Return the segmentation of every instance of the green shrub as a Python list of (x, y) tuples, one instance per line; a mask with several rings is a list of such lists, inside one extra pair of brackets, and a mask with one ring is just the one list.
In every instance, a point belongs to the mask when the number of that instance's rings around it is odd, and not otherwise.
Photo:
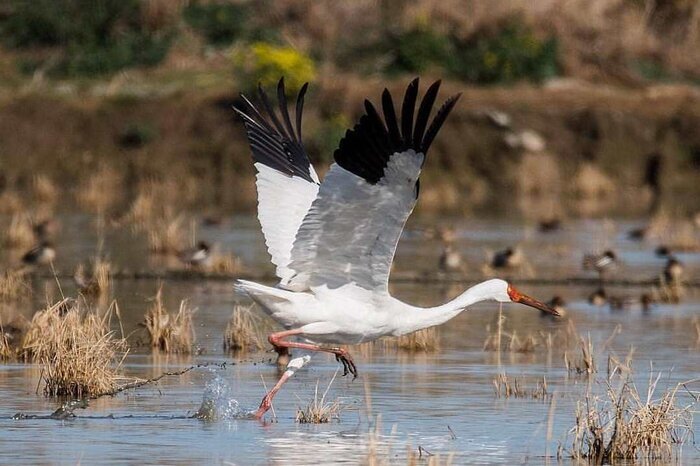
[[(236, 51), (233, 55), (234, 68), (240, 82), (245, 86), (254, 87), (259, 83), (264, 87), (268, 89), (276, 85), (280, 77), (284, 77), (287, 91), (290, 96), (294, 95), (305, 82), (311, 81), (315, 78), (316, 70), (314, 61), (308, 56), (290, 47), (284, 46), (280, 47), (264, 42), (256, 42), (242, 50)], [(244, 88), (243, 91), (251, 91)]]
[(63, 51), (61, 58), (49, 70), (52, 74), (67, 75), (95, 75), (113, 72), (130, 66), (151, 66), (160, 62), (166, 55), (172, 41), (172, 34), (167, 31), (150, 31), (142, 23), (141, 4), (139, 0), (13, 0), (10, 8), (12, 12), (0, 25), (0, 34), (8, 45), (18, 48), (37, 46), (61, 47)]
[(208, 43), (215, 45), (226, 45), (243, 36), (246, 31), (246, 25), (249, 19), (249, 8), (245, 5), (226, 3), (212, 3), (202, 4), (195, 2), (186, 7), (183, 12), (183, 16), (188, 25), (204, 36)]
[(543, 40), (536, 37), (529, 28), (517, 19), (511, 18), (497, 27), (479, 30), (466, 41), (455, 40), (455, 54), (451, 56), (448, 67), (452, 74), (461, 79), (481, 84), (508, 83), (519, 80), (528, 80), (539, 82), (559, 74), (559, 66), (557, 56), (558, 50), (556, 37)]
[(418, 73), (426, 70), (433, 65), (442, 65), (447, 61), (451, 51), (452, 45), (448, 37), (437, 33), (424, 26), (419, 26), (392, 36), (388, 41), (389, 47), (388, 51), (391, 59), (386, 71)]

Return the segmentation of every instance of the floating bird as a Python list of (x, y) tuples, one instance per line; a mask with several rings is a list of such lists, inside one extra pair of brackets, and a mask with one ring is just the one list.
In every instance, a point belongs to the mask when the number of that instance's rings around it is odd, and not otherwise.
[(676, 284), (680, 283), (684, 272), (684, 268), (682, 263), (677, 259), (671, 255), (668, 259), (663, 271), (663, 276), (666, 283), (672, 284)]
[(507, 268), (513, 268), (520, 267), (524, 262), (524, 255), (521, 249), (508, 247), (504, 250), (498, 251), (494, 253), (491, 259), (491, 267), (498, 269)]
[(627, 234), (627, 238), (631, 240), (638, 241), (639, 241), (643, 240), (646, 236), (648, 232), (648, 228), (646, 227), (638, 227), (640, 228), (635, 228), (628, 231)]
[(538, 230), (543, 233), (547, 233), (557, 231), (562, 228), (562, 223), (560, 219), (556, 217), (551, 217), (553, 218), (545, 219), (539, 221), (538, 226)]
[(671, 249), (667, 246), (663, 245), (659, 245), (655, 250), (655, 254), (660, 257), (668, 257), (672, 255), (672, 253)]
[[(280, 281), (276, 288), (239, 279), (235, 288), (247, 295), (287, 330), (270, 334), (268, 340), (280, 355), (292, 348), (332, 353), (344, 368), (344, 376), (349, 372), (357, 377), (357, 369), (348, 351), (335, 345), (364, 343), (387, 335), (399, 336), (447, 322), (473, 304), (482, 301), (517, 302), (554, 314), (550, 307), (518, 291), (504, 280), (492, 279), (476, 285), (444, 305), (422, 308), (403, 303), (389, 294), (388, 280), (398, 240), (419, 195), (419, 177), (428, 149), (460, 95), (451, 96), (438, 110), (431, 123), (430, 116), (440, 85), (438, 80), (427, 89), (414, 118), (419, 82), (417, 78), (407, 87), (398, 116), (390, 92), (385, 89), (382, 95), (382, 116), (368, 99), (364, 104), (365, 112), (353, 129), (347, 131), (334, 154), (334, 161), (321, 184), (303, 146), (301, 135), (302, 111), (307, 85), (302, 86), (297, 98), (294, 125), (289, 113), (283, 79), (277, 85), (279, 112), (274, 110), (266, 93), (259, 86), (260, 109), (244, 96), (245, 109), (236, 109), (244, 121), (257, 174), (258, 216), (270, 255)], [(272, 399), (286, 379), (282, 378), (265, 396), (254, 416), (260, 419), (271, 406)], [(302, 337), (306, 342), (288, 341), (289, 337)]]
[(196, 267), (203, 267), (208, 265), (211, 261), (211, 249), (209, 244), (204, 241), (199, 241), (196, 246), (179, 252), (178, 257), (184, 264)]
[(45, 265), (54, 261), (56, 256), (56, 252), (51, 242), (44, 240), (24, 254), (22, 258), (23, 263), (31, 265)]
[[(564, 299), (561, 296), (555, 295), (551, 300), (546, 303), (549, 307), (555, 310), (558, 314), (558, 316), (562, 317), (566, 316), (567, 312), (565, 307), (566, 303)], [(553, 314), (546, 312), (541, 311), (541, 315), (549, 317), (553, 315)]]
[(463, 263), (461, 254), (449, 243), (443, 244), (443, 249), (441, 255), (439, 259), (439, 267), (440, 271), (444, 272), (448, 272), (461, 271)]
[(648, 293), (643, 293), (640, 297), (640, 302), (642, 310), (646, 312), (649, 311), (656, 302), (656, 301), (652, 295)]
[(615, 268), (618, 262), (616, 254), (611, 250), (607, 250), (600, 255), (592, 254), (585, 254), (583, 260), (582, 265), (584, 270), (594, 270), (598, 273), (601, 286), (606, 272)]
[(603, 287), (599, 287), (598, 289), (589, 295), (588, 300), (589, 304), (600, 307), (607, 303), (608, 297), (606, 292)]
[(47, 241), (55, 236), (59, 228), (58, 224), (55, 220), (51, 219), (47, 219), (33, 225), (33, 231), (36, 237), (40, 241)]

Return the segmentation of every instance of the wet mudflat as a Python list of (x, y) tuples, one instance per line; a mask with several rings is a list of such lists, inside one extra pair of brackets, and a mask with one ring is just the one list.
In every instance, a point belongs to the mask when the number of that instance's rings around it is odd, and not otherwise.
[[(486, 339), (498, 328), (498, 304), (478, 305), (439, 329), (439, 350), (406, 352), (380, 343), (351, 349), (361, 375), (356, 380), (337, 376), (326, 397), (341, 402), (340, 418), (323, 425), (296, 424), (295, 411), (312, 400), (317, 381), (322, 392), (339, 367), (331, 357), (318, 355), (286, 385), (274, 402), (276, 422), (262, 423), (244, 418), (279, 376), (270, 352), (229, 353), (222, 350), (223, 332), (235, 304), (248, 302), (234, 293), (230, 281), (182, 280), (164, 282), (164, 301), (173, 309), (185, 297), (195, 309), (197, 355), (154, 354), (149, 347), (134, 344), (124, 362), (123, 373), (144, 379), (199, 363), (235, 362), (223, 368), (212, 366), (165, 378), (157, 384), (90, 402), (86, 408), (74, 410), (75, 417), (59, 420), (47, 418), (61, 403), (36, 393), (41, 369), (38, 365), (15, 362), (0, 365), (0, 463), (159, 463), (306, 464), (367, 463), (369, 458), (405, 465), (408, 455), (417, 455), (419, 447), (452, 463), (499, 464), (556, 462), (560, 445), (563, 463), (570, 463), (571, 429), (575, 424), (575, 406), (588, 393), (605, 394), (610, 354), (622, 362), (632, 349), (632, 377), (640, 393), (646, 396), (649, 380), (660, 374), (656, 396), (682, 382), (697, 378), (700, 365), (700, 342), (696, 324), (700, 311), (700, 290), (688, 288), (680, 304), (657, 303), (645, 312), (634, 299), (621, 310), (589, 304), (588, 296), (596, 287), (576, 285), (522, 285), (523, 291), (545, 300), (559, 294), (566, 300), (567, 318), (556, 320), (541, 318), (537, 311), (512, 305), (503, 306), (501, 350), (483, 350)], [(614, 246), (624, 260), (616, 276), (644, 280), (658, 274), (665, 262), (654, 255), (652, 245), (626, 240), (625, 232), (634, 222), (580, 222), (545, 237), (511, 222), (491, 221), (456, 224), (456, 243), (463, 252), (469, 268), (479, 274), (487, 252), (517, 243), (526, 251), (531, 270), (504, 273), (517, 278), (579, 276), (582, 252)], [(200, 229), (200, 236), (241, 257), (248, 269), (269, 267), (257, 225), (253, 218), (235, 218), (225, 225)], [(137, 343), (144, 313), (159, 285), (158, 280), (114, 280), (112, 294), (119, 303), (124, 331)], [(94, 255), (97, 241), (86, 217), (64, 216), (56, 268), (69, 274), (77, 262)], [(398, 251), (395, 272), (418, 269), (434, 278), (441, 244), (424, 236), (420, 224), (407, 231)], [(127, 231), (114, 231), (105, 238), (105, 253), (118, 269), (143, 270), (169, 267), (146, 254), (147, 248)], [(471, 283), (414, 283), (392, 285), (393, 294), (413, 304), (433, 305), (454, 297)], [(573, 366), (581, 351), (579, 341), (564, 341), (572, 319), (578, 336), (591, 339), (596, 371), (590, 374), (567, 370), (563, 351)], [(547, 378), (545, 396), (497, 397), (493, 381), (501, 372), (518, 379), (522, 389), (534, 392), (540, 379)], [(43, 306), (44, 295), (59, 295), (54, 279), (38, 278), (33, 281), (33, 299), (18, 310), (27, 314)], [(698, 276), (700, 254), (679, 254), (689, 276)], [(700, 461), (700, 453), (690, 441), (677, 453), (685, 464)], [(608, 294), (636, 298), (648, 289), (641, 287), (607, 288)], [(192, 418), (206, 399), (210, 408), (210, 421)], [(679, 390), (676, 402), (682, 407), (693, 401), (691, 392)], [(74, 293), (74, 284), (67, 278), (61, 283), (64, 294)], [(551, 346), (541, 343), (548, 333), (553, 338)], [(529, 336), (537, 341), (532, 348), (526, 344)], [(30, 418), (12, 419), (18, 412)]]

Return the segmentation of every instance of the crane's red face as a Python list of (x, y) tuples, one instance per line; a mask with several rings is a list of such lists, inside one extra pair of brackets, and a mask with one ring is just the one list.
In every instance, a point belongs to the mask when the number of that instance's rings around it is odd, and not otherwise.
[(541, 311), (551, 314), (555, 316), (560, 316), (559, 312), (547, 305), (533, 298), (521, 293), (509, 284), (507, 289), (508, 295), (511, 301), (517, 303), (523, 304), (540, 310)]

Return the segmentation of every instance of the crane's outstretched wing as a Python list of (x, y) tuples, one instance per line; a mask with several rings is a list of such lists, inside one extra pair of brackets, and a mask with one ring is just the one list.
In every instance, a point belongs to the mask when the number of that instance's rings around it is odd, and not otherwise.
[(378, 292), (388, 292), (388, 279), (396, 247), (405, 223), (415, 205), (419, 191), (418, 179), (429, 147), (461, 94), (453, 95), (443, 104), (430, 124), (429, 119), (441, 82), (434, 82), (426, 91), (414, 122), (414, 113), (418, 89), (418, 78), (407, 87), (402, 106), (400, 128), (391, 94), (385, 89), (382, 95), (383, 120), (370, 102), (365, 100), (366, 112), (352, 130), (348, 130), (334, 154), (335, 162), (331, 167), (297, 234), (292, 251), (292, 261), (289, 267), (297, 272), (289, 281), (289, 288), (297, 290), (326, 285), (333, 289), (352, 282), (365, 289)]
[(296, 104), (296, 127), (292, 123), (288, 110), (283, 78), (278, 83), (277, 89), (281, 122), (263, 89), (259, 86), (259, 96), (262, 104), (263, 112), (259, 111), (251, 101), (242, 95), (246, 106), (242, 109), (235, 109), (244, 121), (255, 166), (257, 170), (256, 183), (258, 194), (258, 216), (272, 262), (277, 266), (276, 273), (284, 285), (295, 273), (289, 266), (291, 259), (291, 251), (297, 232), (319, 190), (319, 179), (304, 149), (301, 136), (301, 125), (304, 97), (307, 87), (306, 83), (300, 90)]

